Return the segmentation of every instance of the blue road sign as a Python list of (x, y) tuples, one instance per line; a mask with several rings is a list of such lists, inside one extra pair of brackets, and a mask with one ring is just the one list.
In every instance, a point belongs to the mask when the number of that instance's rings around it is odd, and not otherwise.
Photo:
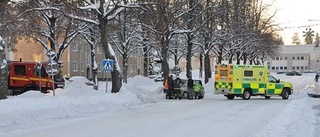
[(102, 70), (108, 72), (109, 72), (113, 71), (114, 65), (114, 61), (110, 59), (103, 59), (102, 64)]

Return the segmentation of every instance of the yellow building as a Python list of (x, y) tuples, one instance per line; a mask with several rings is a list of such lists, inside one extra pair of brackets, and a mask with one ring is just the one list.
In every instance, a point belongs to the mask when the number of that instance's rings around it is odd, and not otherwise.
[[(92, 77), (91, 68), (91, 53), (90, 46), (84, 39), (76, 38), (69, 46), (66, 50), (65, 50), (61, 59), (63, 65), (62, 70), (62, 74), (66, 77), (79, 76), (83, 76), (89, 79), (93, 78)], [(42, 61), (44, 62), (48, 60), (46, 53), (47, 51), (38, 43), (32, 40), (28, 41), (24, 40), (20, 40), (14, 47), (18, 50), (15, 52), (7, 52), (7, 60), (19, 61), (20, 59), (23, 61)], [(139, 74), (143, 74), (143, 64), (142, 53), (137, 52), (132, 54), (128, 61), (128, 77), (132, 77)], [(106, 77), (110, 78), (110, 73), (103, 72), (101, 68), (101, 63), (104, 58), (104, 54), (101, 47), (98, 46), (95, 51), (96, 55), (96, 59), (98, 67), (98, 79), (105, 79)], [(121, 68), (122, 70), (122, 58), (115, 49), (115, 52)]]

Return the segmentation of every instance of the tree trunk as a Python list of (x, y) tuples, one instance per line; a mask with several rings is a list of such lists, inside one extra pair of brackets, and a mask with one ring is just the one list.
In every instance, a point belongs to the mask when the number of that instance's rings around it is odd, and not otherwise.
[[(0, 99), (5, 99), (7, 97), (8, 85), (8, 66), (7, 66), (3, 68), (1, 66), (0, 73)], [(0, 50), (0, 57), (1, 59), (5, 59), (6, 58), (5, 55), (5, 50)], [(4, 45), (3, 47), (3, 43), (0, 39), (0, 47), (2, 47), (2, 49), (5, 49)], [(1, 40), (1, 36), (0, 38)], [(0, 65), (2, 65), (1, 63)]]
[(223, 59), (223, 46), (221, 45), (219, 45), (219, 50), (221, 51), (218, 51), (218, 57), (217, 64), (221, 64)]
[(210, 77), (211, 79), (212, 76), (211, 68), (210, 59), (210, 55), (207, 53), (206, 53), (204, 58), (205, 64), (204, 62), (205, 72), (205, 83), (208, 83)]
[(144, 47), (143, 50), (144, 55), (143, 53), (144, 59), (143, 58), (144, 62), (143, 67), (144, 71), (144, 76), (147, 77), (149, 76), (149, 60), (148, 62), (149, 59), (147, 47)]
[(101, 35), (101, 42), (103, 50), (104, 50), (105, 56), (106, 59), (110, 59), (114, 60), (114, 68), (112, 72), (111, 71), (112, 81), (112, 86), (111, 93), (115, 93), (119, 92), (122, 86), (122, 79), (121, 74), (118, 67), (117, 66), (118, 63), (115, 56), (111, 55), (110, 50), (114, 50), (113, 49), (109, 49), (109, 46), (107, 32), (107, 23), (108, 23), (107, 19), (103, 18), (103, 16), (101, 15), (99, 15), (99, 23), (100, 21), (99, 27)]
[(187, 50), (187, 56), (186, 60), (187, 58), (186, 69), (186, 76), (187, 78), (192, 77), (192, 71), (191, 73), (192, 69), (191, 60), (192, 53), (192, 49), (193, 45), (191, 41), (192, 39), (191, 33), (190, 35), (188, 32), (187, 37), (187, 45), (188, 43)]
[(127, 57), (127, 56), (125, 53), (123, 56), (122, 67), (123, 65), (123, 82), (126, 83), (127, 83), (127, 78), (128, 72), (127, 74), (128, 70), (127, 60), (128, 62)]
[(162, 48), (161, 57), (162, 57), (161, 62), (162, 66), (161, 67), (163, 73), (162, 75), (164, 76), (161, 76), (165, 79), (168, 79), (169, 75), (169, 65), (167, 59), (168, 61), (168, 46), (167, 42), (164, 37), (165, 37), (164, 35), (161, 39), (160, 44)]
[(203, 73), (202, 74), (203, 71), (203, 54), (201, 53), (199, 58), (200, 62), (199, 73), (199, 77), (201, 80)]
[(243, 64), (246, 65), (247, 63), (247, 55), (245, 53), (243, 57), (244, 61), (243, 59)]

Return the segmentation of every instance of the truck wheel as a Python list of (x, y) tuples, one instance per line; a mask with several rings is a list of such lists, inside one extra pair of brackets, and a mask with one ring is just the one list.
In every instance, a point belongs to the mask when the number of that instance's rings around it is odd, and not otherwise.
[(251, 96), (250, 91), (247, 89), (245, 89), (243, 94), (242, 97), (243, 100), (249, 100)]
[(281, 97), (282, 95), (282, 99), (287, 100), (289, 97), (289, 89), (285, 88), (287, 89), (283, 89), (282, 93)]
[(235, 97), (235, 95), (226, 95), (225, 97), (229, 100), (233, 100)]
[(265, 96), (265, 99), (270, 99), (272, 97), (270, 96)]

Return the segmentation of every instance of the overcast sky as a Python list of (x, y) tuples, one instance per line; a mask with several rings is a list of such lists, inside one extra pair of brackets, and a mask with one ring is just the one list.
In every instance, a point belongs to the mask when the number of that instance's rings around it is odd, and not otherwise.
[[(278, 13), (276, 15), (276, 22), (282, 24), (279, 26), (286, 28), (288, 28), (281, 32), (282, 35), (284, 40), (285, 44), (291, 44), (291, 36), (292, 38), (294, 32), (298, 32), (300, 37), (301, 42), (305, 42), (303, 40), (302, 34), (303, 35), (302, 31), (304, 31), (308, 25), (316, 32), (320, 32), (320, 1), (318, 0), (265, 0), (266, 2), (270, 2), (274, 1), (274, 5), (272, 10), (278, 9)], [(317, 20), (315, 21), (307, 21), (309, 20)]]

